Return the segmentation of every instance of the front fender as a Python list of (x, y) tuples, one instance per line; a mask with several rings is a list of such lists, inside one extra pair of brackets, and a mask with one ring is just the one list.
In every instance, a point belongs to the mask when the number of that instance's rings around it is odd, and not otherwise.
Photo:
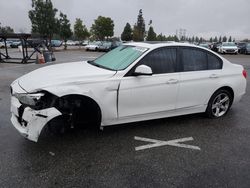
[(109, 87), (111, 86), (103, 83), (101, 83), (105, 85), (99, 85), (95, 87), (91, 87), (88, 85), (80, 85), (60, 86), (48, 88), (44, 88), (43, 90), (45, 90), (59, 97), (62, 97), (68, 95), (78, 95), (90, 98), (96, 102), (100, 109), (102, 114), (102, 122), (108, 119), (115, 119), (118, 117), (117, 114), (117, 94), (118, 84), (116, 89), (116, 87)]

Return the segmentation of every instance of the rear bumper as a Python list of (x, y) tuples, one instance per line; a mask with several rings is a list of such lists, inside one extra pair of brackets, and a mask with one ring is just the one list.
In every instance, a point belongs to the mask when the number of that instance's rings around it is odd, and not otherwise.
[(18, 131), (20, 134), (30, 140), (37, 142), (40, 134), (44, 126), (52, 119), (56, 117), (61, 115), (61, 112), (57, 110), (57, 109), (53, 107), (41, 110), (34, 110), (28, 107), (24, 108), (22, 114), (20, 108), (23, 108), (21, 103), (18, 100), (18, 99), (12, 96), (11, 99), (11, 121), (13, 125)]

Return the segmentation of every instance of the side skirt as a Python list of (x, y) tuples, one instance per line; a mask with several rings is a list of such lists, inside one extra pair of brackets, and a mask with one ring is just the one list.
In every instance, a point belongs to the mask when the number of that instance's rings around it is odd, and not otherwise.
[(171, 117), (183, 115), (198, 113), (205, 112), (207, 107), (207, 105), (202, 105), (200, 106), (196, 106), (185, 108), (177, 109), (175, 110), (165, 111), (154, 113), (143, 114), (141, 115), (131, 116), (123, 117), (118, 119), (108, 120), (103, 120), (103, 123), (102, 121), (101, 126), (107, 126), (116, 124), (120, 124), (134, 122), (149, 120), (156, 119)]

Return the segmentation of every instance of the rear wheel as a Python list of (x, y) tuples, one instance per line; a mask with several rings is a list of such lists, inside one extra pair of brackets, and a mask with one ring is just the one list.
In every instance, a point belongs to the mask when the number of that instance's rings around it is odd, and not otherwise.
[(223, 116), (227, 113), (231, 106), (233, 98), (231, 93), (229, 91), (225, 90), (217, 90), (212, 96), (209, 101), (206, 111), (207, 116), (211, 118), (218, 118)]

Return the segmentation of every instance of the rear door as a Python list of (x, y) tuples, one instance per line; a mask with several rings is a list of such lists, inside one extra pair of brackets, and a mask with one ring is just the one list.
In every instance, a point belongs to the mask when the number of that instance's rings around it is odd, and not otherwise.
[(176, 107), (177, 109), (191, 107), (197, 107), (206, 104), (208, 100), (216, 89), (218, 84), (220, 80), (222, 65), (222, 61), (216, 56), (210, 52), (202, 49), (189, 47), (181, 47), (180, 50), (181, 72), (180, 75), (180, 83)]

